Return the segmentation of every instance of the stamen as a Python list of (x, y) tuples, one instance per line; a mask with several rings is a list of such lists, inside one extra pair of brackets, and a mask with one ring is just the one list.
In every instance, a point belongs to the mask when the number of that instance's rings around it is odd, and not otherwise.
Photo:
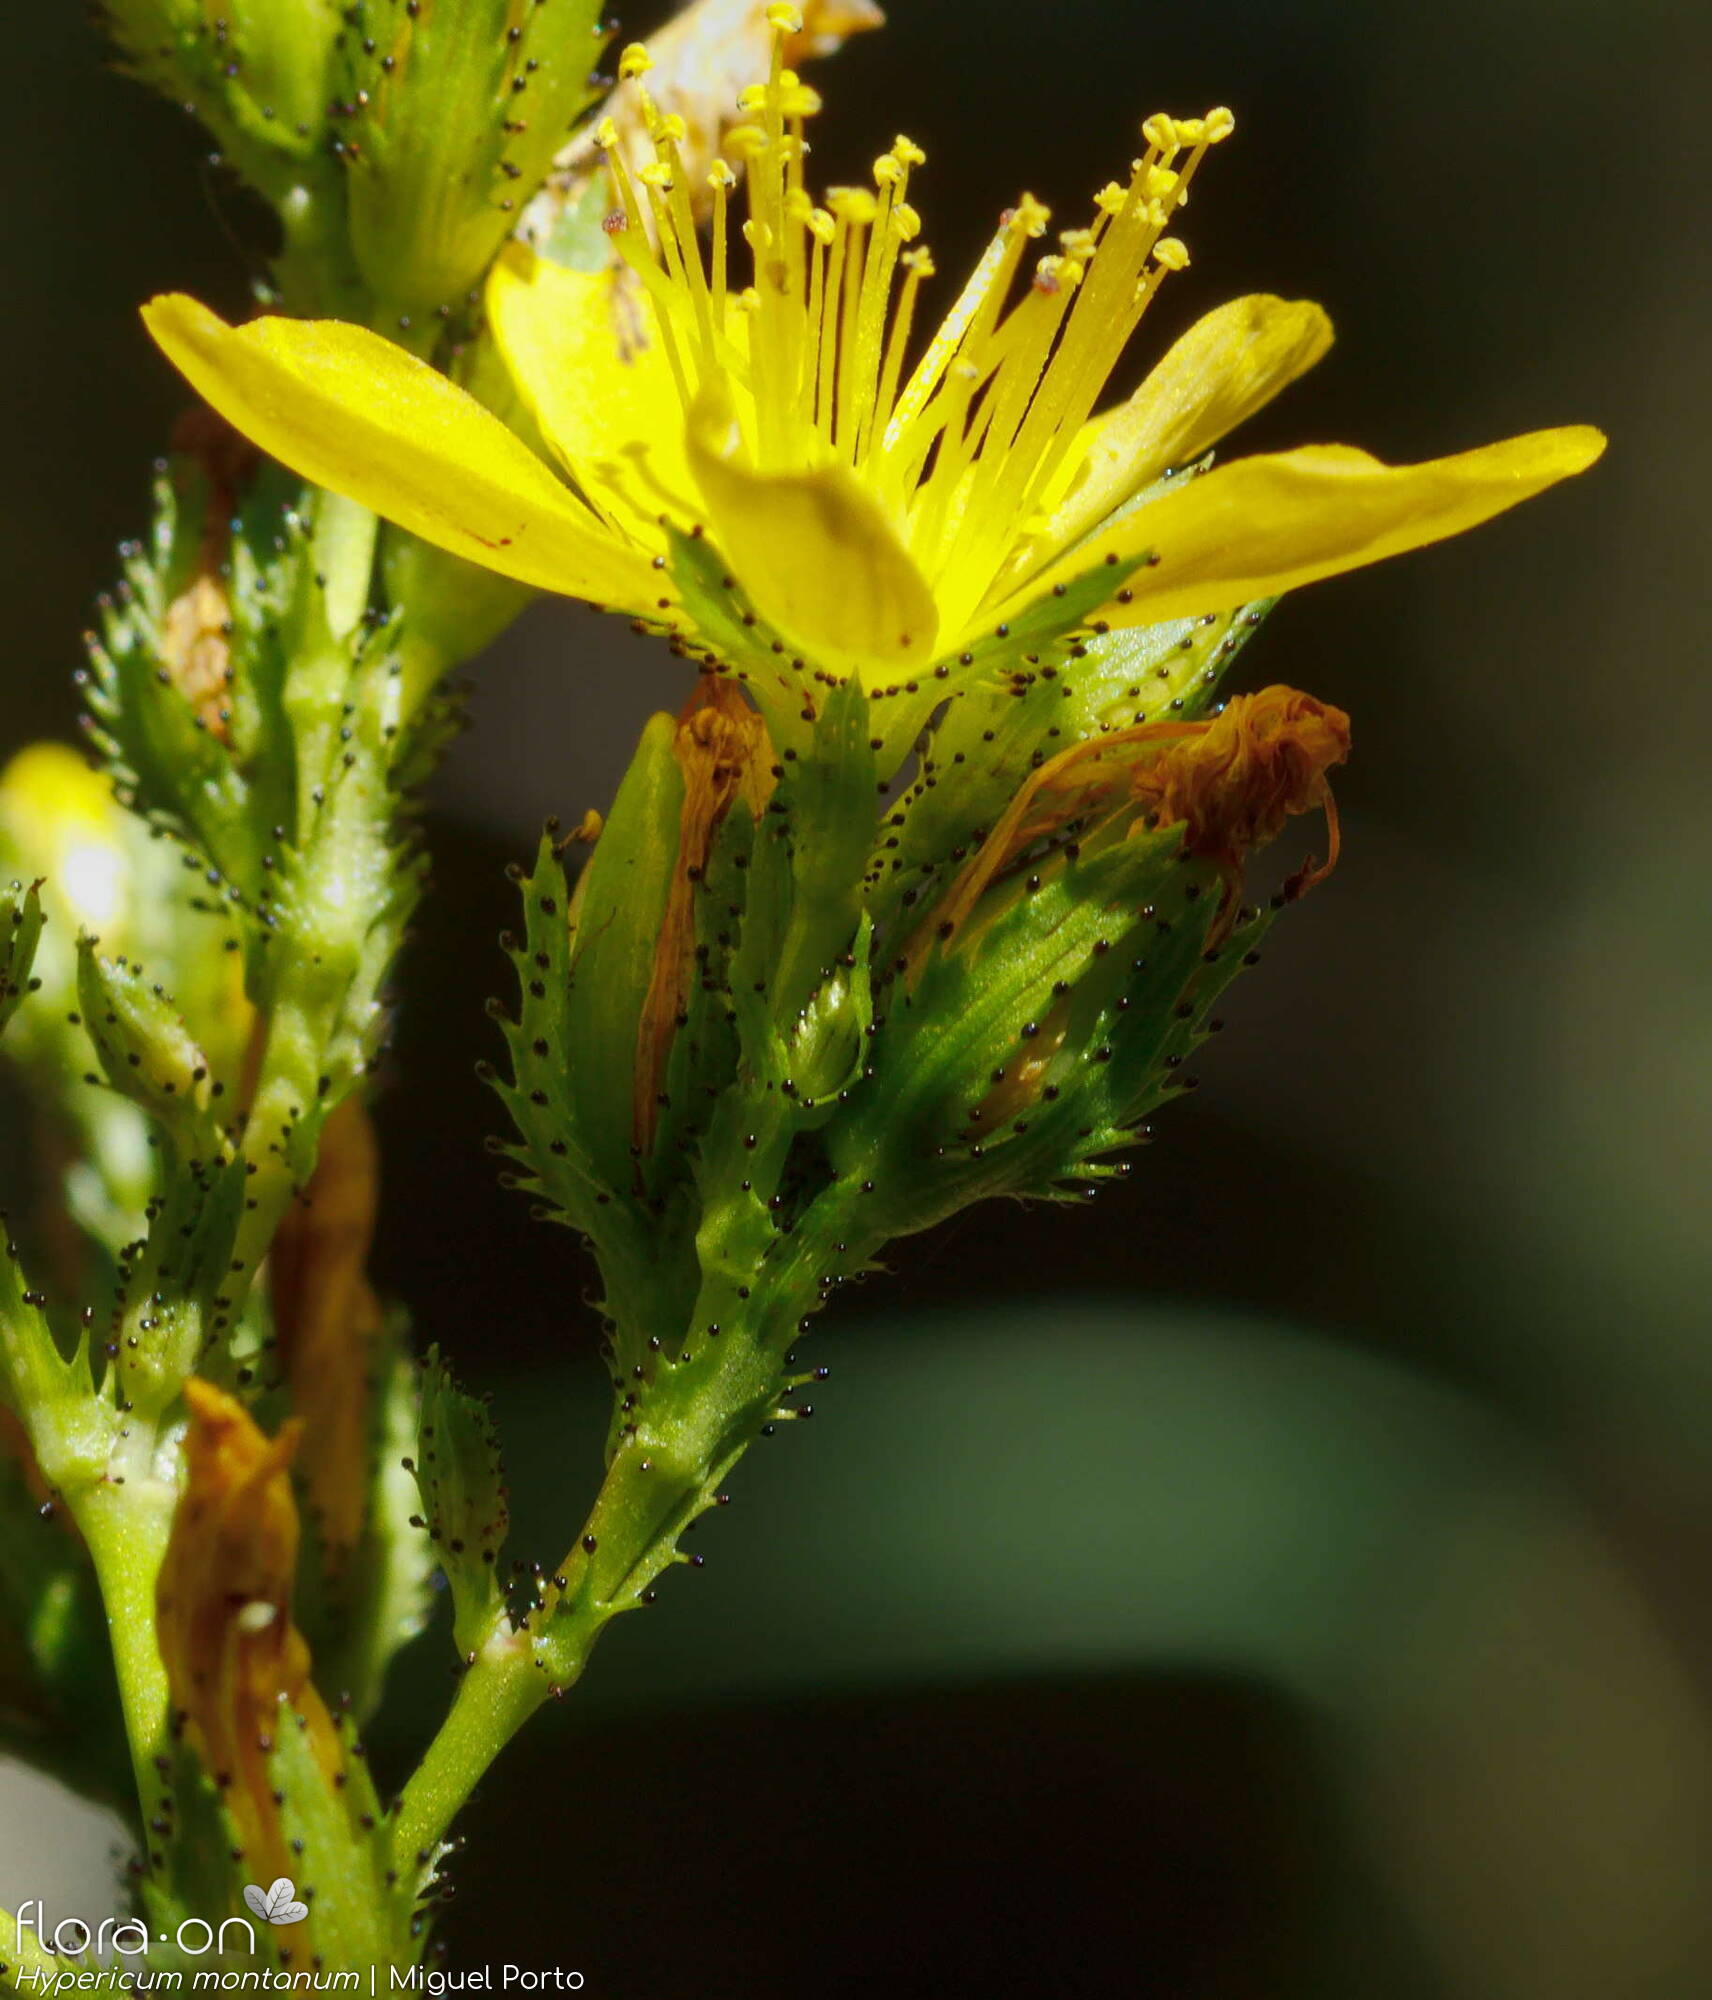
[[(1164, 277), (1190, 261), (1182, 238), (1166, 233), (1208, 149), (1228, 136), (1235, 122), (1222, 106), (1199, 118), (1149, 117), (1129, 179), (1097, 194), (1089, 226), (1069, 229), (1023, 284), (1023, 260), (1048, 229), (1049, 211), (1025, 194), (1006, 216), (971, 278), (911, 370), (910, 349), (922, 287), (934, 271), (908, 187), (926, 155), (903, 135), (875, 161), (872, 187), (833, 188), (817, 207), (805, 183), (806, 125), (821, 100), (785, 63), (786, 40), (801, 32), (801, 9), (777, 4), (765, 10), (773, 41), (767, 78), (739, 95), (742, 118), (707, 177), (712, 194), (711, 265), (704, 264), (685, 175), (683, 121), (660, 113), (640, 84), (652, 62), (640, 43), (624, 50), (619, 73), (637, 86), (657, 158), (637, 171), (622, 160), (611, 120), (600, 131), (622, 213), (616, 246), (645, 283), (685, 407), (709, 380), (725, 375), (752, 460), (760, 470), (807, 468), (834, 457), (853, 470), (890, 518), (940, 603), (942, 630), (964, 627), (1012, 563), (1028, 522), (1061, 477), (1117, 361)], [(747, 289), (732, 289), (731, 197), (741, 169), (747, 172), (747, 214), (740, 227), (754, 275)], [(729, 324), (734, 309), (747, 317), (746, 334)]]

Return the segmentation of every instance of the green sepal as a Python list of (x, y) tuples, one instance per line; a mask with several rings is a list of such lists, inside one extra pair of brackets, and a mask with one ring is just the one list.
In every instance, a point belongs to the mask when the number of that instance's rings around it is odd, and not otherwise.
[[(375, 1791), (346, 1719), (336, 1720), (343, 1758), (338, 1780), (330, 1780), (318, 1761), (303, 1720), (282, 1703), (268, 1775), (280, 1802), (281, 1830), (291, 1854), (295, 1893), (311, 1910), (304, 1926), (314, 1953), (332, 1967), (359, 1969), (412, 1965), (417, 1955), (401, 1912), (386, 1883), (386, 1845)], [(290, 1951), (292, 1965), (304, 1965), (307, 1953), (288, 1927), (275, 1931), (276, 1950)]]
[[(583, 1059), (570, 1029), (572, 933), (567, 909), (573, 903), (551, 828), (543, 839), (533, 872), (520, 880), (527, 926), (522, 940), (509, 940), (521, 987), (520, 1016), (514, 1021), (495, 1008), (510, 1053), (512, 1077), (509, 1082), (484, 1065), (482, 1071), (505, 1104), (519, 1138), (516, 1143), (496, 1141), (494, 1147), (519, 1165), (509, 1184), (537, 1198), (536, 1215), (578, 1228), (594, 1242), (609, 1289), (611, 1310), (620, 1315), (640, 1304), (652, 1257), (648, 1221), (631, 1200), (631, 1173), (614, 1188), (596, 1165), (584, 1133), (585, 1092), (594, 1082), (595, 1065)], [(635, 1054), (634, 1021), (614, 1067), (626, 1091)]]
[(562, 1058), (568, 1047), (566, 1016), (570, 986), (570, 927), (566, 911), (572, 898), (552, 829), (543, 836), (533, 872), (518, 879), (525, 910), (525, 938), (509, 941), (522, 988), (518, 1021), (510, 1021), (494, 1004), (512, 1059), (513, 1081), (491, 1078), (511, 1114), (522, 1143), (501, 1148), (527, 1169), (530, 1178), (514, 1183), (539, 1196), (553, 1217), (594, 1235), (599, 1211), (614, 1199), (580, 1139), (568, 1063)]
[(554, 0), (519, 7), (514, 0), (435, 0), (432, 6), (408, 9), (398, 0), (358, 0), (346, 13), (347, 99), (355, 108), (344, 143), (351, 248), (367, 282), (388, 312), (416, 314), (459, 305), (487, 269), (592, 99), (591, 77), (603, 41), (597, 0)]
[(668, 524), (665, 529), (668, 546), (668, 571), (682, 601), (687, 628), (694, 633), (696, 644), (688, 656), (707, 670), (729, 672), (747, 691), (764, 717), (776, 751), (802, 750), (810, 743), (823, 698), (821, 685), (812, 680), (806, 664), (757, 612), (711, 542), (705, 536), (685, 534)]
[[(243, 1900), (246, 1886), (270, 1888), (268, 1865), (243, 1851), (237, 1822), (185, 1736), (176, 1736), (164, 1787), (171, 1832), (153, 1829), (138, 1901), (159, 1941), (149, 1960), (152, 1968), (187, 1971), (222, 1966), (310, 1973), (311, 1959), (339, 1971), (409, 1966), (417, 1959), (408, 1906), (387, 1881), (384, 1815), (348, 1720), (334, 1720), (341, 1762), (331, 1778), (318, 1761), (306, 1720), (282, 1700), (266, 1742), (266, 1779), (279, 1819), (296, 1898), (308, 1906), (308, 1918), (278, 1927), (256, 1918)], [(215, 1933), (211, 1948), (202, 1949), (201, 1922)], [(180, 1951), (175, 1942), (189, 1919), (196, 1920)]]
[[(192, 1918), (211, 1925), (217, 1942), (224, 1938), (241, 1947), (247, 1962), (275, 1963), (266, 1924), (256, 1924), (242, 1902), (242, 1888), (250, 1878), (236, 1827), (211, 1776), (206, 1773), (182, 1729), (174, 1729), (162, 1769), (162, 1824), (154, 1829), (141, 1857), (145, 1863), (136, 1885), (137, 1907), (156, 1940), (150, 1968), (190, 1971), (192, 1960), (178, 1956), (175, 1942), (183, 1925)], [(210, 1952), (201, 1963), (221, 1963), (218, 1952)], [(257, 1947), (253, 1958), (249, 1948), (252, 1933)]]
[(126, 1400), (153, 1413), (165, 1408), (188, 1373), (200, 1367), (217, 1381), (231, 1379), (233, 1311), (226, 1292), (247, 1200), (250, 1169), (231, 1144), (214, 1109), (225, 1084), (212, 1076), (202, 1050), (188, 1032), (171, 997), (129, 961), (102, 959), (93, 938), (79, 940), (78, 987), (82, 1021), (110, 1086), (150, 1117), (168, 1147), (144, 1256), (122, 1273), (124, 1331), (117, 1343), (117, 1362)]
[(790, 842), (790, 917), (768, 982), (776, 1017), (784, 1027), (803, 1011), (811, 994), (850, 947), (862, 917), (862, 872), (873, 843), (877, 789), (877, 764), (867, 699), (854, 678), (838, 685), (825, 700), (807, 751), (786, 754), (783, 775), (768, 814), (769, 835)]
[(422, 1370), (419, 1425), (413, 1469), (427, 1533), (452, 1594), (454, 1640), (460, 1655), (472, 1656), (490, 1636), (506, 1608), (499, 1568), (509, 1522), (508, 1501), (497, 1434), (486, 1404), (462, 1392), (435, 1348), (430, 1350)]
[(32, 978), (32, 970), (44, 920), (39, 895), (40, 883), (25, 886), (14, 883), (9, 890), (0, 893), (0, 1034), (6, 1029), (26, 994), (41, 983)]
[(734, 999), (732, 970), (744, 934), (760, 834), (750, 813), (739, 806), (728, 812), (715, 834), (702, 879), (693, 885), (694, 961), (683, 1018), (673, 1033), (651, 1155), (645, 1166), (645, 1180), (657, 1223), (669, 1199), (682, 1193), (690, 1162), (740, 1060), (740, 1002)]
[(884, 986), (863, 1091), (827, 1135), (828, 1151), (842, 1177), (875, 1182), (888, 1229), (906, 1234), (987, 1195), (1049, 1194), (1066, 1179), (1080, 1184), (1099, 1155), (1140, 1142), (1145, 1117), (1180, 1085), (1182, 1062), (1206, 1032), (1207, 1010), (1239, 966), (1257, 927), (1251, 919), (1215, 940), (1224, 886), (1216, 866), (1183, 860), (1180, 828), (1130, 834), (1120, 824), (1083, 846), (1050, 851), (997, 878), (951, 941), (934, 937), (930, 910), (915, 941), (911, 967)]

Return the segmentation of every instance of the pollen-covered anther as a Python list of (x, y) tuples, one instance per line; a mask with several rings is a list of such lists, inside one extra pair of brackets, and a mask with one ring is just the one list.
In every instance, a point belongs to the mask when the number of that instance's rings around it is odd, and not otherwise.
[(803, 33), (804, 17), (799, 7), (780, 0), (775, 4), (771, 4), (766, 8), (765, 18), (769, 26), (781, 35), (797, 35)]
[(730, 127), (725, 136), (726, 151), (735, 159), (746, 164), (752, 163), (766, 152), (770, 143), (766, 132), (759, 126), (752, 123), (744, 123)]
[(1083, 276), (1083, 267), (1074, 260), (1056, 255), (1047, 255), (1038, 260), (1033, 283), (1036, 292), (1050, 295), (1075, 286)]
[(854, 186), (828, 188), (826, 196), (827, 204), (835, 217), (851, 225), (867, 226), (873, 223), (878, 213), (878, 201), (870, 189)]
[(1051, 219), (1051, 210), (1028, 193), (1024, 193), (1013, 207), (1004, 212), (1002, 219), (1003, 226), (1014, 234), (1036, 239), (1044, 235)]
[(653, 69), (654, 59), (645, 44), (639, 42), (628, 45), (621, 54), (618, 67), (619, 81), (631, 81), (639, 78)]
[(1187, 247), (1180, 239), (1173, 237), (1163, 237), (1155, 244), (1152, 254), (1155, 262), (1167, 270), (1176, 272), (1187, 268), (1191, 260)]

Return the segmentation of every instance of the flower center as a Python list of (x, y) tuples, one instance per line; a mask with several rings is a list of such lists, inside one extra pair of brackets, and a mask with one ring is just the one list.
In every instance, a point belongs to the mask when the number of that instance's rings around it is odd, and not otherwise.
[(735, 409), (751, 461), (764, 473), (843, 463), (880, 504), (942, 608), (942, 629), (957, 629), (975, 614), (1031, 522), (1060, 497), (1081, 461), (1085, 424), (1164, 275), (1188, 264), (1186, 247), (1167, 231), (1207, 150), (1235, 129), (1225, 108), (1188, 121), (1156, 113), (1141, 128), (1147, 144), (1128, 181), (1100, 192), (1091, 226), (1064, 232), (1018, 297), (1016, 282), (1031, 245), (1045, 236), (1050, 213), (1026, 193), (1006, 214), (967, 286), (905, 379), (920, 289), (935, 271), (907, 190), (926, 155), (903, 136), (875, 163), (872, 188), (834, 188), (817, 204), (805, 187), (806, 125), (821, 101), (783, 61), (796, 9), (774, 5), (771, 74), (739, 99), (746, 121), (727, 134), (728, 152), (745, 167), (750, 285), (733, 294), (728, 273), (735, 169), (722, 158), (708, 172), (712, 240), (705, 251), (683, 161), (684, 121), (661, 111), (641, 83), (652, 62), (641, 44), (624, 51), (619, 74), (638, 83), (655, 158), (638, 169), (625, 160), (611, 119), (599, 131), (621, 206), (610, 227), (620, 251), (648, 289), (685, 410), (716, 384)]

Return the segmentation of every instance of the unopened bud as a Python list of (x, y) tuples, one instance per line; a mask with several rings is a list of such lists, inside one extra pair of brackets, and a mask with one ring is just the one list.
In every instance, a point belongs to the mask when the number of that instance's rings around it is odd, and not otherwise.
[(328, 134), (332, 57), (344, 10), (340, 0), (223, 0), (216, 8), (203, 0), (103, 0), (101, 14), (125, 66), (173, 102), (193, 109), (221, 144), (223, 155), (265, 195), (278, 199), (298, 177), (303, 163), (324, 151)]
[(519, 11), (510, 0), (435, 0), (434, 6), (407, 10), (382, 0), (363, 0), (345, 43), (351, 72), (345, 98), (357, 111), (344, 125), (351, 244), (364, 278), (387, 310), (408, 317), (459, 304), (478, 281), (548, 174), (558, 151), (589, 102), (600, 7), (597, 0), (564, 0)]

